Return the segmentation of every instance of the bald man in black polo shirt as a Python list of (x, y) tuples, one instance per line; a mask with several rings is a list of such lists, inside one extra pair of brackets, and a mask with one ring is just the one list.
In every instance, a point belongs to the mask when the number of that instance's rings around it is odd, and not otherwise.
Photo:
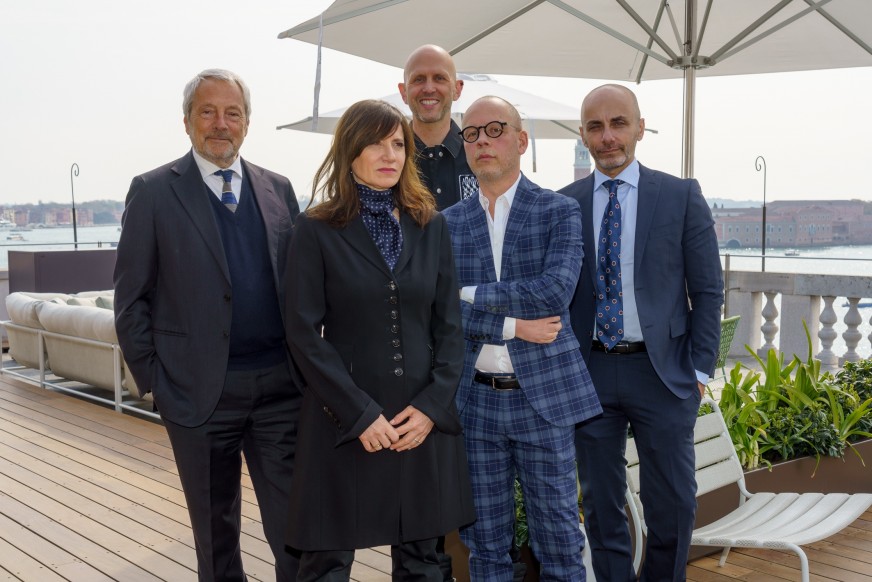
[(459, 128), (451, 118), (451, 106), (460, 96), (464, 81), (458, 80), (453, 60), (446, 50), (434, 45), (425, 45), (413, 51), (407, 60), (404, 71), (404, 81), (398, 85), (402, 97), (412, 111), (412, 125), (418, 157), (416, 161), (426, 184), (436, 198), (437, 209), (441, 210), (477, 192), (477, 182), (467, 163)]

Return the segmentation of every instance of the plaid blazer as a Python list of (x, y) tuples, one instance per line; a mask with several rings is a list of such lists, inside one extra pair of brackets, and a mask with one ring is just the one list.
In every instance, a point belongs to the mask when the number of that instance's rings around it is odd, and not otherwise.
[[(574, 201), (537, 186), (522, 175), (509, 215), (504, 241), (501, 280), (497, 281), (486, 216), (477, 196), (472, 196), (443, 211), (449, 226), (459, 287), (477, 286), (474, 303), (461, 302), (465, 344), (464, 370), (456, 396), (457, 409), (462, 414), (472, 389), (478, 389), (473, 384), (474, 366), (483, 344), (507, 345), (515, 372), (527, 399), (535, 410), (548, 422), (560, 426), (570, 426), (602, 412), (571, 325), (568, 308), (576, 287), (583, 260), (580, 209)], [(501, 337), (505, 318), (536, 319), (559, 314), (563, 326), (554, 343), (538, 344), (516, 338), (505, 341)]]

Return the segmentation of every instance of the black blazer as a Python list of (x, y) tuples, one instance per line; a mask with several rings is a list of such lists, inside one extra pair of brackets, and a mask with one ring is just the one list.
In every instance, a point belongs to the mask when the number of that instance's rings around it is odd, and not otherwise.
[[(463, 343), (458, 290), (448, 230), (441, 214), (420, 229), (407, 214), (402, 214), (403, 250), (392, 273), (358, 215), (343, 229), (301, 215), (296, 226), (287, 269), (287, 336), (291, 352), (305, 379), (291, 498), (288, 544), (300, 550), (319, 550), (362, 548), (436, 537), (474, 520), (467, 465), (454, 398), (463, 363)], [(389, 420), (411, 404), (428, 416), (436, 425), (421, 446), (405, 452), (366, 452), (357, 437), (382, 414)]]
[[(127, 197), (114, 275), (116, 328), (121, 349), (138, 386), (146, 392), (151, 391), (163, 417), (182, 426), (199, 426), (210, 416), (222, 392), (228, 360), (232, 287), (222, 243), (205, 184), (190, 151), (180, 159), (134, 178)], [(282, 274), (294, 219), (300, 211), (289, 179), (242, 160), (243, 171), (250, 182), (265, 225), (274, 278), (280, 305), (283, 301)]]

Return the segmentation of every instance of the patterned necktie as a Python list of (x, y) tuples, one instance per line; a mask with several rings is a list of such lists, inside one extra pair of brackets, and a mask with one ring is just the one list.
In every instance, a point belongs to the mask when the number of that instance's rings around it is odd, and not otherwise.
[(609, 350), (623, 338), (623, 313), (620, 257), (621, 247), (621, 209), (617, 194), (618, 186), (624, 182), (620, 180), (610, 180), (603, 183), (609, 192), (609, 199), (603, 215), (599, 237), (597, 257), (598, 262), (596, 284), (597, 294), (596, 339), (600, 340)]
[(233, 174), (233, 170), (228, 169), (224, 170), (219, 170), (214, 173), (222, 177), (224, 181), (222, 191), (221, 202), (232, 212), (236, 211), (238, 204), (237, 199), (232, 190), (231, 182)]

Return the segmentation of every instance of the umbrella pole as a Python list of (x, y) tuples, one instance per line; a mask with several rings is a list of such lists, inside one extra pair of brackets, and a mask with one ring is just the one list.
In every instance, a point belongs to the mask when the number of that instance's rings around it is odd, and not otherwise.
[(312, 122), (312, 131), (316, 133), (318, 124), (319, 99), (321, 84), (321, 58), (323, 39), (323, 11), (320, 16), (319, 25), (319, 37), (317, 49), (316, 69)]
[(692, 66), (686, 68), (684, 72), (684, 115), (683, 138), (682, 163), (682, 178), (692, 178), (694, 167), (694, 117), (695, 113), (694, 109), (695, 105), (695, 70)]
[[(684, 112), (683, 135), (682, 166), (682, 178), (693, 178), (694, 129), (695, 99), (695, 69), (694, 64), (689, 58), (684, 71)], [(695, 53), (697, 40), (696, 33), (696, 0), (686, 0), (684, 56), (690, 57)]]

